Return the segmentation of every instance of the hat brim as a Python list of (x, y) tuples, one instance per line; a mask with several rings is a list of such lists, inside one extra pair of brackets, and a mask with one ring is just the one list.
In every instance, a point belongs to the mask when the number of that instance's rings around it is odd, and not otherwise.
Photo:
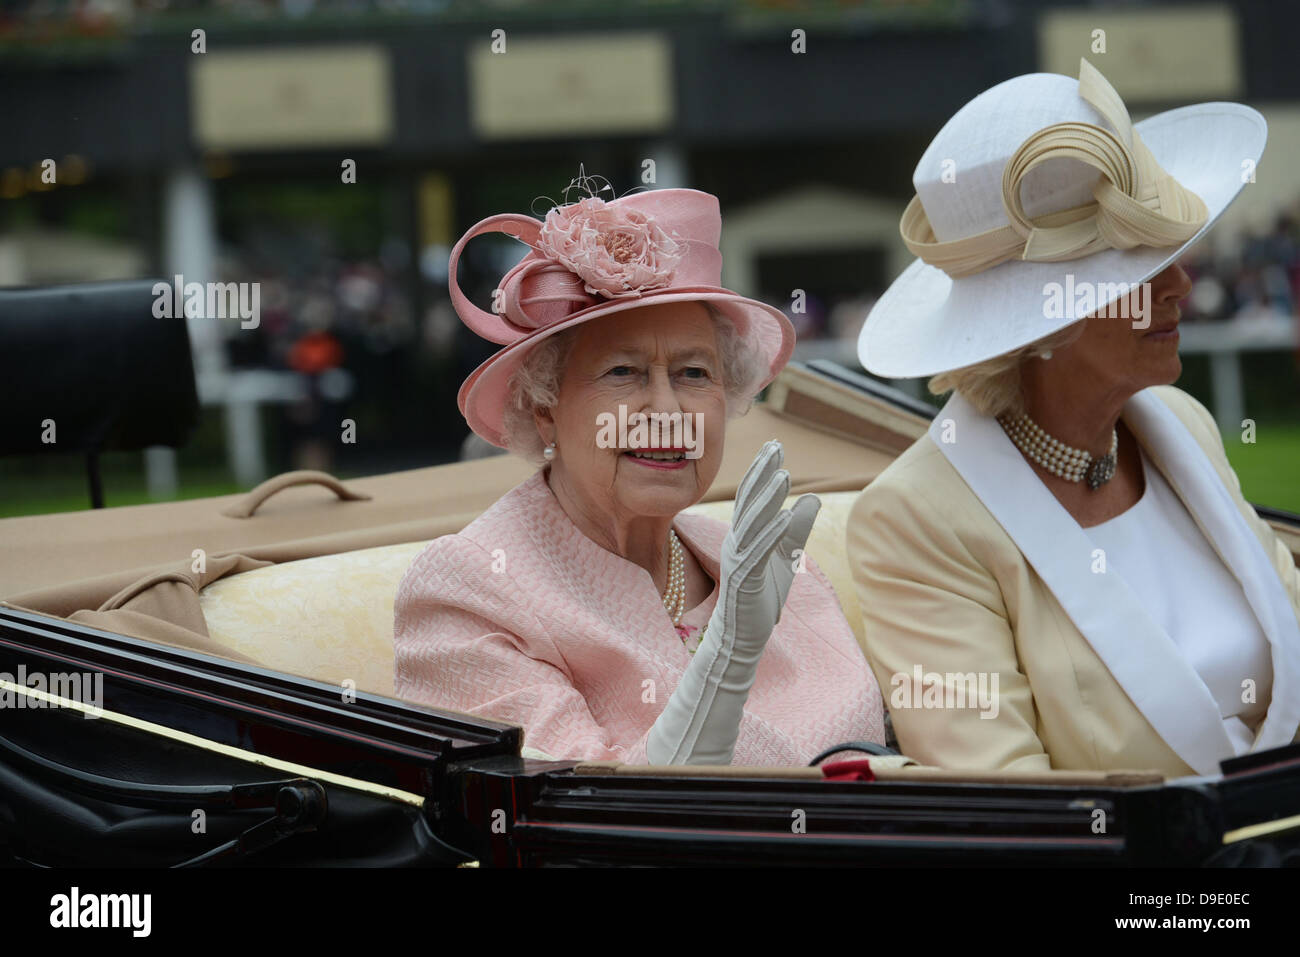
[(1103, 251), (1082, 259), (1043, 263), (1013, 260), (957, 281), (917, 258), (888, 288), (869, 313), (858, 339), (858, 359), (870, 373), (892, 379), (928, 376), (968, 366), (1020, 348), (1076, 322), (1079, 316), (1047, 317), (1044, 288), (1072, 273), (1074, 284), (1141, 283), (1160, 273), (1200, 240), (1245, 186), (1245, 161), (1259, 162), (1267, 136), (1267, 123), (1255, 109), (1236, 103), (1206, 103), (1169, 110), (1134, 125), (1159, 164), (1176, 179), (1203, 199), (1208, 209), (1207, 221), (1195, 236), (1180, 246)]
[(576, 313), (557, 323), (539, 330), (503, 348), (475, 369), (465, 381), (458, 394), (458, 405), (472, 431), (497, 447), (506, 447), (503, 423), (509, 395), (510, 380), (531, 350), (550, 336), (593, 320), (632, 309), (676, 302), (709, 301), (735, 325), (746, 342), (760, 351), (768, 371), (754, 392), (768, 385), (788, 362), (795, 345), (796, 333), (789, 320), (778, 309), (718, 286), (675, 287), (671, 292), (602, 302)]

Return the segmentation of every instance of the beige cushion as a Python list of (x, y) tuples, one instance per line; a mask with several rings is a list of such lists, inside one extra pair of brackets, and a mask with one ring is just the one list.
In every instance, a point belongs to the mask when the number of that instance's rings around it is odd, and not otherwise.
[[(428, 542), (418, 542), (352, 551), (273, 565), (214, 581), (200, 592), (200, 602), (210, 636), (274, 669), (339, 685), (350, 680), (357, 689), (390, 696), (393, 692), (393, 609), (396, 590), (407, 568)], [(856, 636), (862, 643), (862, 622), (845, 554), (845, 523), (856, 492), (821, 493), (823, 506), (809, 540), (808, 553), (831, 582)], [(696, 505), (688, 511), (729, 521), (732, 501)]]
[(220, 579), (204, 588), (199, 598), (210, 636), (274, 669), (340, 684), (350, 678), (358, 689), (391, 696), (393, 692), (393, 607), (397, 587), (408, 566), (427, 543), (417, 542), (347, 552), (279, 564)]

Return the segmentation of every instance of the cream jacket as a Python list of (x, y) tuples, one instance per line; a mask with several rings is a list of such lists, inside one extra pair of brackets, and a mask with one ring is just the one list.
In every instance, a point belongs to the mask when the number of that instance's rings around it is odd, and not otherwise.
[[(862, 492), (853, 509), (848, 526), (848, 555), (864, 616), (865, 646), (904, 753), (923, 763), (962, 769), (1158, 769), (1170, 777), (1218, 773), (1220, 761), (1235, 755), (1210, 691), (1118, 573), (1098, 573), (1091, 540), (1039, 479), (997, 423), (954, 394), (923, 436)], [(1195, 399), (1171, 386), (1138, 392), (1125, 406), (1121, 416), (1239, 582), (1269, 641), (1273, 668), (1271, 697), (1252, 751), (1296, 741), (1300, 720), (1300, 575), (1286, 547), (1243, 497), (1212, 416)], [(981, 679), (989, 693), (983, 702), (956, 694), (975, 691)], [(1177, 574), (1177, 556), (1170, 556), (1170, 574)]]

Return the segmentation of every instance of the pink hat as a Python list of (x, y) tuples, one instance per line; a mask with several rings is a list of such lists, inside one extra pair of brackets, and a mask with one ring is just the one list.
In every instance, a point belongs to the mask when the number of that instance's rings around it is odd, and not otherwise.
[[(742, 336), (765, 357), (768, 373), (754, 391), (766, 386), (786, 364), (795, 346), (795, 330), (780, 310), (721, 288), (720, 211), (716, 196), (692, 189), (664, 189), (634, 193), (608, 202), (592, 196), (550, 210), (543, 223), (527, 215), (500, 214), (483, 219), (460, 238), (451, 252), (449, 286), (452, 303), (462, 321), (481, 336), (505, 346), (470, 374), (460, 390), (457, 404), (473, 431), (494, 445), (504, 447), (503, 423), (511, 378), (530, 350), (550, 335), (603, 316), (644, 306), (681, 301), (710, 301), (736, 326)], [(503, 277), (494, 295), (494, 313), (474, 307), (460, 289), (456, 279), (459, 256), (469, 240), (485, 232), (503, 232), (528, 244), (533, 249)]]

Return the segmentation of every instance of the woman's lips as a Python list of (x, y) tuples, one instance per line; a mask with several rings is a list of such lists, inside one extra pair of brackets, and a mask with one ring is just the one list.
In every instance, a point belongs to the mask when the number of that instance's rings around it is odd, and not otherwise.
[[(678, 470), (684, 468), (690, 460), (684, 457), (676, 460), (652, 459), (639, 457), (631, 451), (622, 454), (636, 464), (657, 470)], [(656, 451), (677, 451), (675, 450), (652, 450)]]
[(1156, 327), (1146, 332), (1144, 338), (1151, 339), (1158, 342), (1165, 342), (1179, 339), (1178, 329), (1181, 317), (1181, 310), (1175, 306), (1173, 310), (1165, 313), (1165, 319)]

